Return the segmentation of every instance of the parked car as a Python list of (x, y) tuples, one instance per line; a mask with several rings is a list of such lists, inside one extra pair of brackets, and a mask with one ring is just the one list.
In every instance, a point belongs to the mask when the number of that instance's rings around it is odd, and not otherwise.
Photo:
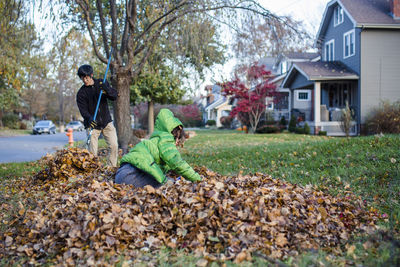
[(54, 123), (52, 121), (48, 120), (41, 120), (36, 123), (32, 131), (34, 135), (37, 134), (45, 133), (52, 134), (50, 133), (55, 134), (56, 132), (56, 127)]
[(66, 126), (66, 130), (68, 130), (70, 128), (71, 128), (75, 131), (83, 131), (84, 129), (84, 124), (83, 126), (82, 122), (78, 121), (73, 121), (69, 122)]

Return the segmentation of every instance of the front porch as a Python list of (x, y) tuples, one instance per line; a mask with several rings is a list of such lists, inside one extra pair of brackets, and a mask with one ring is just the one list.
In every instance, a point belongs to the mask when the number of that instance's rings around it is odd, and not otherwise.
[(359, 131), (359, 114), (360, 110), (359, 103), (360, 96), (358, 86), (359, 75), (342, 63), (337, 61), (333, 61), (325, 62), (320, 61), (316, 62), (298, 62), (294, 63), (283, 81), (282, 87), (291, 89), (291, 115), (300, 119), (297, 121), (307, 122), (310, 127), (313, 134), (317, 134), (321, 131), (326, 131), (329, 136), (344, 136), (345, 132), (342, 128), (342, 118), (343, 110), (348, 102), (352, 115), (352, 120), (350, 130), (350, 135), (357, 135)]
[(315, 81), (312, 86), (314, 87), (302, 88), (301, 92), (306, 91), (303, 89), (309, 89), (311, 95), (309, 105), (302, 108), (296, 109), (292, 113), (302, 121), (301, 126), (306, 122), (310, 126), (311, 134), (317, 134), (321, 131), (325, 131), (328, 136), (345, 136), (345, 132), (342, 128), (343, 123), (342, 116), (343, 112), (346, 107), (346, 102), (348, 102), (351, 111), (353, 115), (353, 119), (350, 125), (351, 125), (349, 135), (354, 136), (358, 135), (357, 118), (357, 113), (358, 107), (356, 102), (357, 96), (357, 81), (328, 81), (320, 82)]

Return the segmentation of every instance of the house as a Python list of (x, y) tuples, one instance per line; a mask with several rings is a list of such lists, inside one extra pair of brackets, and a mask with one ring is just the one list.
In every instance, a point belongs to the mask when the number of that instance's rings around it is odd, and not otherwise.
[(220, 121), (221, 117), (225, 116), (229, 116), (232, 107), (229, 102), (228, 98), (222, 95), (221, 90), (222, 88), (218, 85), (209, 85), (205, 87), (206, 92), (206, 96), (202, 99), (204, 99), (203, 107), (204, 105), (203, 114), (203, 120), (205, 123), (209, 120), (215, 120), (217, 128), (222, 126)]
[(327, 131), (327, 135), (345, 135), (341, 127), (341, 112), (347, 101), (354, 113), (350, 135), (358, 135), (364, 130), (365, 120), (372, 108), (376, 107), (384, 100), (394, 101), (400, 99), (400, 0), (332, 0), (327, 5), (316, 38), (316, 45), (321, 51), (321, 61), (297, 62), (293, 63), (282, 83), (282, 88), (289, 88), (291, 93), (292, 113), (301, 115), (310, 126), (312, 132), (316, 134), (320, 131)]
[[(295, 98), (293, 102), (290, 102), (291, 96), (291, 92), (289, 88), (282, 87), (282, 83), (288, 71), (294, 63), (301, 62), (314, 62), (320, 60), (320, 56), (319, 53), (303, 52), (290, 52), (279, 55), (275, 60), (275, 61), (271, 68), (272, 74), (276, 76), (270, 81), (275, 84), (278, 95), (274, 101), (270, 101), (273, 99), (268, 98), (266, 111), (271, 113), (273, 119), (277, 121), (284, 117), (288, 120), (290, 119), (291, 105), (298, 106)], [(260, 61), (261, 64), (264, 64), (263, 61)]]

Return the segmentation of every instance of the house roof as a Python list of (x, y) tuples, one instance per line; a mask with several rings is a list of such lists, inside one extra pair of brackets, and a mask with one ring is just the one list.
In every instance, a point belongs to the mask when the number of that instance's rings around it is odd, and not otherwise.
[(294, 59), (310, 60), (314, 59), (318, 57), (319, 57), (319, 53), (303, 52), (287, 52), (289, 53), (284, 53), (285, 57), (289, 59), (296, 60)]
[(224, 96), (211, 103), (207, 106), (206, 105), (205, 110), (211, 110), (215, 108), (218, 108), (220, 105), (226, 103), (224, 102), (228, 102), (228, 99)]
[(394, 19), (391, 13), (390, 4), (392, 0), (341, 0), (338, 2), (341, 2), (343, 7), (347, 10), (356, 22), (357, 26), (361, 26), (366, 27), (375, 25), (376, 26), (380, 25), (383, 26), (396, 25), (400, 27), (400, 19)]
[(264, 65), (266, 70), (271, 71), (271, 73), (276, 74), (275, 63), (276, 65), (277, 58), (275, 57), (263, 57), (258, 60), (258, 64), (260, 65)]
[(353, 23), (354, 27), (371, 28), (396, 28), (400, 29), (400, 19), (394, 19), (391, 13), (390, 4), (392, 0), (332, 0), (327, 4), (317, 35), (317, 43), (322, 41), (329, 24), (330, 20), (333, 15), (335, 7), (339, 4)]
[(299, 73), (304, 76), (307, 80), (312, 81), (337, 80), (341, 80), (358, 79), (359, 77), (356, 73), (349, 69), (343, 64), (337, 61), (327, 62), (317, 62), (298, 62), (294, 63), (284, 80), (281, 87), (288, 87), (289, 83), (293, 80), (296, 74)]

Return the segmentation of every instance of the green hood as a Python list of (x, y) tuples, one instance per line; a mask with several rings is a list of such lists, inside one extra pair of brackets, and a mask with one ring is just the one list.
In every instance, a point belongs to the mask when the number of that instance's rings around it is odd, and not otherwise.
[(171, 131), (175, 128), (180, 125), (183, 127), (183, 125), (181, 121), (177, 118), (174, 115), (169, 109), (161, 109), (158, 115), (157, 116), (155, 124), (154, 131), (151, 137), (158, 136), (160, 135), (160, 132), (164, 132), (171, 133)]

